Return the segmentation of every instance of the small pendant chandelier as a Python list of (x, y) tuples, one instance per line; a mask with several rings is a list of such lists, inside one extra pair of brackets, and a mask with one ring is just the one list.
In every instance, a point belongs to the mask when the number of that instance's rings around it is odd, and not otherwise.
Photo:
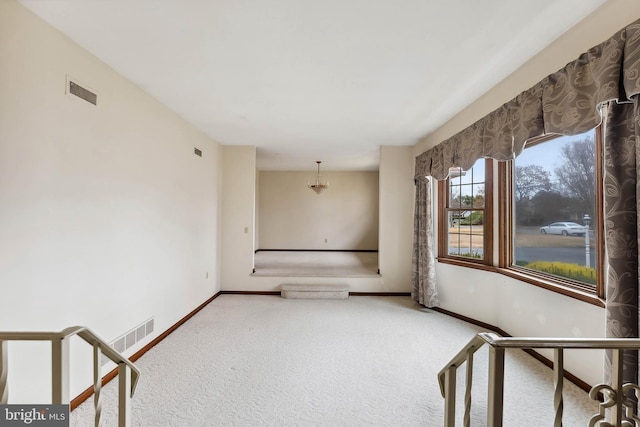
[(320, 165), (321, 161), (316, 161), (317, 165), (317, 173), (315, 185), (310, 183), (308, 184), (308, 188), (312, 189), (314, 191), (318, 194), (319, 194), (323, 191), (329, 188), (329, 184), (327, 181), (325, 184), (321, 183), (320, 174)]

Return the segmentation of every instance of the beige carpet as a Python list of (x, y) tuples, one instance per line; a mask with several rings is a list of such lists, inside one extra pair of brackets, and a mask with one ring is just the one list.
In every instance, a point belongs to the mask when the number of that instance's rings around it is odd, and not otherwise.
[(254, 276), (284, 276), (345, 277), (369, 277), (378, 275), (378, 252), (311, 251), (258, 251), (254, 256), (254, 265), (255, 269)]
[[(222, 295), (137, 361), (143, 374), (132, 402), (132, 425), (137, 426), (332, 426), (443, 426), (443, 401), (440, 395), (436, 375), (448, 360), (480, 329), (451, 317), (422, 308), (407, 297), (351, 297), (346, 300), (291, 300), (276, 296)], [(536, 427), (553, 425), (553, 391), (551, 370), (521, 351), (509, 351), (507, 356), (505, 396), (505, 427)], [(597, 410), (583, 391), (569, 383), (565, 389), (565, 426), (586, 426), (589, 416)], [(484, 426), (486, 417), (485, 403), (487, 352), (480, 349), (475, 362), (474, 395), (471, 426)], [(116, 426), (115, 380), (104, 388), (103, 408), (106, 418), (104, 426)], [(92, 402), (88, 401), (71, 413), (72, 426), (93, 426)], [(461, 406), (464, 393), (460, 389), (459, 398)]]

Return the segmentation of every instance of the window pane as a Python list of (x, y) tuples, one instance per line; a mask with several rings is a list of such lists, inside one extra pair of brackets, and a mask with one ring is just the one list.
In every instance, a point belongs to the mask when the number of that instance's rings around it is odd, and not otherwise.
[(448, 207), (455, 208), (461, 208), (461, 200), (462, 182), (461, 178), (467, 173), (461, 169), (456, 167), (449, 170), (449, 198)]
[(454, 208), (460, 208), (461, 199), (460, 190), (460, 186), (458, 185), (455, 186), (451, 185), (450, 186), (449, 203), (449, 207)]
[(583, 134), (569, 137), (560, 137), (526, 148), (514, 162), (515, 248), (515, 264), (538, 271), (595, 285), (596, 281), (596, 263), (594, 227), (597, 219), (595, 173), (595, 135), (593, 130)]
[(451, 168), (449, 171), (449, 200), (448, 207), (456, 209), (463, 208), (484, 208), (485, 185), (484, 181), (485, 173), (485, 159), (479, 159), (470, 170), (465, 171), (460, 168)]
[(484, 206), (484, 182), (480, 182), (482, 183), (477, 183), (474, 185), (472, 190), (473, 194), (473, 207), (478, 208), (483, 208)]
[(487, 259), (484, 253), (485, 213), (485, 159), (478, 159), (470, 169), (465, 171), (460, 168), (453, 168), (449, 169), (448, 190), (448, 199), (443, 214), (441, 228), (445, 236), (443, 252), (441, 256), (451, 256), (466, 257), (481, 260)]
[(455, 256), (462, 256), (481, 259), (483, 258), (484, 230), (484, 212), (475, 210), (461, 211), (450, 211), (448, 219), (449, 220), (448, 239), (448, 254)]

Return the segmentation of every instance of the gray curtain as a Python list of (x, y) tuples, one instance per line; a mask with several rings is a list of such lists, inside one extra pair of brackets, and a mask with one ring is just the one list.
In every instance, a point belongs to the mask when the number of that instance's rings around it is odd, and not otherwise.
[[(599, 45), (594, 47), (575, 60), (464, 130), (416, 157), (415, 174), (417, 181), (427, 175), (439, 180), (446, 178), (450, 167), (457, 166), (468, 170), (478, 158), (488, 157), (500, 160), (510, 160), (520, 154), (528, 138), (550, 133), (573, 135), (587, 131), (601, 122), (601, 105), (609, 105), (605, 127), (605, 145), (604, 212), (608, 272), (606, 279), (606, 336), (611, 337), (634, 338), (639, 336), (639, 325), (638, 222), (640, 143), (638, 104), (637, 97), (640, 93), (640, 21), (635, 21)], [(423, 246), (431, 244), (429, 239), (420, 235), (428, 225), (417, 224), (414, 240), (414, 256), (429, 256), (433, 250)], [(638, 367), (636, 354), (628, 354), (625, 364), (625, 380), (636, 383)], [(428, 194), (416, 202), (416, 210), (426, 210), (428, 215), (416, 216), (416, 221), (431, 221), (429, 209), (421, 205), (430, 198)], [(414, 260), (414, 264), (430, 266), (431, 259), (422, 262)]]
[(530, 138), (551, 133), (574, 135), (588, 131), (600, 123), (601, 118), (598, 106), (613, 100), (628, 101), (640, 92), (640, 20), (624, 28), (604, 42), (594, 47), (560, 70), (546, 77), (540, 82), (457, 134), (419, 155), (416, 159), (415, 176), (431, 176), (438, 180), (446, 178), (450, 167), (461, 167), (468, 170), (478, 158), (487, 157), (499, 160), (511, 160), (521, 153), (525, 143)]
[(416, 188), (416, 206), (414, 214), (414, 248), (412, 258), (412, 298), (422, 305), (428, 307), (435, 307), (439, 305), (439, 301), (435, 281), (435, 258), (433, 246), (433, 226), (431, 200), (431, 182), (426, 176), (415, 180)]
[[(604, 142), (604, 204), (605, 236), (608, 266), (606, 285), (606, 336), (612, 338), (637, 338), (639, 325), (638, 320), (639, 301), (638, 250), (638, 210), (639, 172), (640, 140), (638, 108), (638, 100), (636, 96), (633, 103), (618, 104), (612, 102), (609, 107)], [(637, 384), (638, 374), (638, 363), (637, 352), (626, 351), (624, 355), (623, 372), (623, 381)], [(607, 373), (611, 364), (610, 353), (606, 354)]]

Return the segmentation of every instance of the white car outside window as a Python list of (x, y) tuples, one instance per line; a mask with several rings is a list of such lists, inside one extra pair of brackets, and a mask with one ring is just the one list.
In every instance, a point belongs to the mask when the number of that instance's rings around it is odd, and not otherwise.
[(584, 236), (586, 232), (587, 228), (584, 226), (574, 222), (556, 222), (546, 226), (540, 227), (540, 233), (545, 234), (554, 234), (568, 236)]

